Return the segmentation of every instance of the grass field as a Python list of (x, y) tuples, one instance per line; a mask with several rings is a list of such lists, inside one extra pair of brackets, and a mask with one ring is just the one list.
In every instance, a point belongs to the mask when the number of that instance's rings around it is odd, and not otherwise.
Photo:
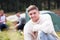
[(0, 32), (0, 40), (23, 40), (23, 34), (21, 32), (13, 30), (14, 29), (9, 29), (8, 31), (4, 31)]
[[(0, 40), (24, 40), (23, 36), (24, 35), (20, 33), (20, 32), (12, 30), (10, 30), (6, 31), (0, 32)], [(60, 32), (58, 32), (57, 33), (60, 37)]]

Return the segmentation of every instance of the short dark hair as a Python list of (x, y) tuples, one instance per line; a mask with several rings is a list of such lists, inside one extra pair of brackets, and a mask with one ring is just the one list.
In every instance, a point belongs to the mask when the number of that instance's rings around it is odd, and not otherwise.
[(34, 5), (30, 5), (27, 9), (28, 12), (35, 9), (38, 10), (39, 10), (38, 7), (37, 7)]
[(20, 11), (16, 11), (15, 13), (20, 13)]
[(0, 11), (3, 11), (5, 14), (4, 10), (1, 9)]

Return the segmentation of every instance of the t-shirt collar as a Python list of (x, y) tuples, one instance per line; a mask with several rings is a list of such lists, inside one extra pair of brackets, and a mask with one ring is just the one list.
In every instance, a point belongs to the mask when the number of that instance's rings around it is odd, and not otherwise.
[(39, 24), (40, 22), (40, 17), (39, 20), (37, 22), (33, 22), (31, 19), (32, 23), (33, 24)]

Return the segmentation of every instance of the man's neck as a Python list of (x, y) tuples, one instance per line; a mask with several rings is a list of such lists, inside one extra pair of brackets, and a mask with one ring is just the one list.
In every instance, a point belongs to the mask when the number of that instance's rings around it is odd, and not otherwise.
[(40, 22), (40, 18), (39, 18), (35, 21), (32, 22), (34, 23), (39, 23)]

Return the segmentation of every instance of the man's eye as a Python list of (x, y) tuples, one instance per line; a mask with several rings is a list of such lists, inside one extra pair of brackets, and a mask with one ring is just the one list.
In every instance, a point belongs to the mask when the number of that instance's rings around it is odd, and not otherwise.
[(36, 14), (36, 12), (33, 13)]
[(31, 13), (30, 15), (32, 15)]

